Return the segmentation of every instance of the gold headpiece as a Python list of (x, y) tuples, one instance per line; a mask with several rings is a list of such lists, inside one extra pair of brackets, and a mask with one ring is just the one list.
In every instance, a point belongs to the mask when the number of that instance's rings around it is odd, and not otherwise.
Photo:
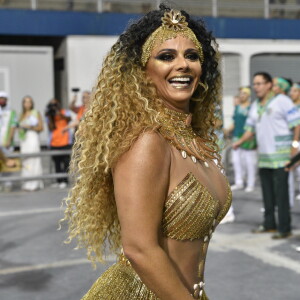
[(170, 12), (165, 12), (163, 17), (161, 19), (163, 24), (155, 30), (148, 38), (144, 44), (142, 48), (142, 58), (141, 56), (142, 65), (145, 66), (147, 62), (151, 55), (152, 50), (159, 44), (161, 44), (167, 40), (175, 38), (180, 35), (189, 39), (194, 43), (199, 52), (200, 60), (201, 65), (204, 60), (203, 50), (201, 45), (193, 31), (188, 27), (185, 16), (182, 15), (180, 11), (174, 10), (168, 11)]

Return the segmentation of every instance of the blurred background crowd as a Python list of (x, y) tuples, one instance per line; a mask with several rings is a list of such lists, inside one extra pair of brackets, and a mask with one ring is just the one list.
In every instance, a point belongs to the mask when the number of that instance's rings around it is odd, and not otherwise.
[[(28, 1), (2, 0), (0, 4), (0, 108), (1, 136), (0, 147), (4, 155), (11, 157), (14, 150), (21, 154), (19, 158), (2, 163), (2, 180), (0, 184), (2, 190), (8, 191), (17, 185), (17, 181), (3, 181), (4, 176), (36, 177), (50, 173), (62, 173), (61, 177), (53, 177), (50, 183), (54, 186), (63, 188), (67, 186), (68, 180), (66, 173), (75, 131), (82, 116), (104, 56), (131, 19), (158, 6), (161, 1), (132, 0), (128, 1), (106, 0), (68, 1), (32, 0)], [(208, 27), (212, 29), (217, 37), (222, 55), (221, 67), (223, 76), (223, 92), (222, 107), (217, 108), (221, 117), (216, 129), (220, 135), (219, 144), (222, 151), (224, 164), (231, 178), (233, 190), (244, 188), (246, 192), (252, 192), (255, 185), (259, 183), (257, 176), (257, 154), (255, 137), (238, 149), (232, 150), (230, 145), (242, 136), (250, 105), (256, 98), (251, 82), (254, 74), (261, 71), (267, 72), (274, 76), (274, 93), (278, 84), (278, 78), (288, 81), (288, 88), (280, 91), (290, 97), (296, 106), (299, 105), (300, 53), (299, 31), (293, 29), (299, 25), (300, 3), (296, 0), (257, 0), (249, 2), (242, 0), (224, 1), (226, 0), (200, 1), (192, 0), (183, 2), (175, 0), (170, 3), (175, 7), (193, 11), (194, 15), (203, 17)], [(21, 181), (18, 187), (30, 191), (40, 189), (47, 183), (45, 176), (40, 179)], [(62, 155), (53, 155), (50, 163), (51, 154), (30, 156), (30, 154), (38, 153), (42, 150), (64, 151)], [(291, 184), (290, 195), (299, 194), (299, 186)], [(290, 179), (291, 183), (299, 177), (296, 172), (296, 179)]]
[[(67, 109), (63, 108), (60, 100), (54, 98), (49, 101), (43, 113), (35, 109), (35, 103), (32, 97), (28, 95), (24, 96), (21, 101), (21, 112), (18, 116), (14, 110), (9, 105), (9, 95), (4, 91), (0, 91), (0, 125), (1, 131), (0, 135), (1, 171), (2, 175), (7, 177), (7, 181), (3, 182), (1, 186), (1, 190), (8, 192), (12, 190), (12, 183), (9, 179), (10, 175), (20, 170), (21, 180), (27, 177), (40, 177), (40, 179), (23, 181), (21, 187), (23, 191), (35, 191), (44, 187), (43, 177), (42, 179), (43, 169), (42, 160), (40, 156), (41, 148), (40, 138), (39, 134), (44, 131), (44, 122), (48, 130), (48, 137), (46, 147), (51, 150), (70, 150), (74, 140), (74, 133), (87, 107), (90, 97), (90, 91), (83, 91), (81, 105), (76, 107), (78, 88), (74, 88), (74, 96)], [(70, 160), (70, 153), (59, 154), (52, 157), (55, 173), (67, 173)], [(18, 162), (20, 161), (7, 158), (17, 149), (21, 154), (32, 154), (32, 157), (22, 158), (18, 169)], [(67, 176), (61, 178), (57, 178), (57, 181), (50, 186), (55, 187), (63, 188), (67, 187), (68, 180)], [(15, 146), (15, 140), (18, 140), (18, 147)]]

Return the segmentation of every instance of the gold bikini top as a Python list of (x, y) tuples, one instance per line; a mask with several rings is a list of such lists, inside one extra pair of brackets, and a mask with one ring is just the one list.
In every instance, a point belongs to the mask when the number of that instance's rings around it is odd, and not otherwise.
[[(179, 240), (209, 239), (216, 226), (226, 214), (231, 204), (232, 194), (227, 180), (227, 198), (224, 204), (213, 196), (209, 191), (192, 173), (188, 173), (182, 181), (177, 186), (168, 197), (165, 203), (162, 224), (163, 234), (167, 237)], [(216, 159), (216, 150), (208, 140), (203, 139), (196, 134), (191, 126), (192, 122), (192, 114), (174, 111), (164, 107), (159, 114), (159, 120), (161, 125), (158, 131), (170, 144), (180, 151), (184, 159), (190, 157), (195, 164), (200, 163), (209, 168), (208, 160), (212, 161)]]
[(165, 202), (162, 225), (163, 234), (167, 237), (178, 240), (185, 240), (204, 239), (205, 242), (209, 240), (213, 231), (218, 223), (223, 219), (230, 207), (232, 198), (232, 194), (227, 180), (227, 198), (225, 202), (222, 206), (219, 200), (213, 197), (206, 187), (198, 181), (194, 175), (190, 172), (185, 177), (170, 194)]

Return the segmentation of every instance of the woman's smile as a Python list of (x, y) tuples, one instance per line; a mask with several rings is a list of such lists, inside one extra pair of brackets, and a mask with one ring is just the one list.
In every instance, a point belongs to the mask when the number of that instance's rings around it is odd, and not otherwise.
[(198, 50), (192, 41), (180, 35), (175, 38), (167, 40), (159, 46), (155, 47), (146, 66), (146, 70), (147, 74), (156, 87), (158, 95), (168, 106), (181, 111), (188, 111), (189, 106), (189, 102), (195, 91), (198, 85), (202, 71), (199, 54)]
[(191, 76), (182, 76), (178, 75), (180, 76), (176, 76), (168, 80), (171, 86), (177, 89), (185, 89), (190, 88), (191, 85), (193, 81), (193, 77)]

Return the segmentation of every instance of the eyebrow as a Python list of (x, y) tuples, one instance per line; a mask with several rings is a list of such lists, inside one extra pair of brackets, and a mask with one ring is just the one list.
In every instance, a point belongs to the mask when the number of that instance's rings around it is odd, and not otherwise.
[[(166, 48), (167, 49), (161, 49), (157, 54), (161, 53), (162, 52), (176, 52), (178, 51), (174, 49), (170, 49)], [(198, 52), (196, 48), (189, 48), (184, 51), (186, 52), (194, 51)]]

